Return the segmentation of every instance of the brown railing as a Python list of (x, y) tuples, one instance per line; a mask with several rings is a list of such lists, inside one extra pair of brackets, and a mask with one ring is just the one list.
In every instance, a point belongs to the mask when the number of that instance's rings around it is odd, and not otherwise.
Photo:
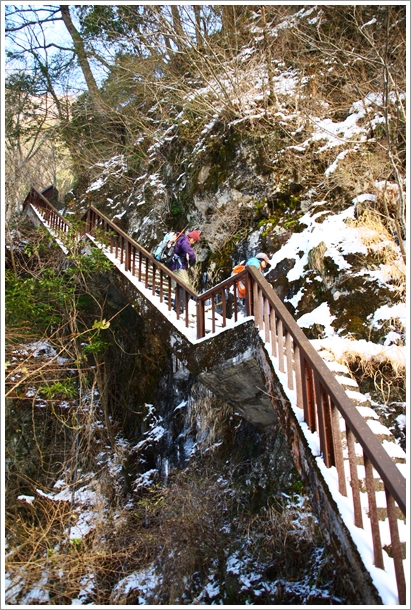
[[(406, 484), (405, 479), (359, 412), (311, 344), (268, 282), (253, 268), (248, 268), (253, 280), (253, 292), (252, 311), (256, 323), (270, 347), (273, 357), (277, 359), (279, 370), (287, 375), (287, 387), (296, 392), (297, 406), (303, 410), (303, 418), (311, 432), (318, 431), (322, 457), (327, 468), (335, 466), (337, 471), (339, 491), (343, 496), (348, 496), (344, 460), (344, 451), (348, 453), (349, 470), (355, 525), (362, 529), (363, 522), (360, 498), (361, 488), (358, 467), (364, 466), (365, 472), (364, 483), (368, 498), (368, 514), (371, 524), (374, 552), (374, 566), (384, 569), (376, 496), (376, 482), (373, 469), (378, 473), (384, 487), (391, 540), (391, 553), (394, 563), (400, 604), (405, 604), (406, 589), (401, 546), (399, 537), (396, 502), (405, 520), (406, 512)], [(356, 442), (361, 446), (362, 456), (358, 455), (355, 446)], [(345, 436), (340, 428), (340, 419), (345, 423)]]
[[(187, 328), (189, 324), (189, 309), (188, 304), (190, 299), (197, 300), (197, 294), (166, 267), (159, 262), (144, 248), (131, 238), (116, 225), (95, 208), (91, 206), (82, 218), (85, 226), (85, 232), (107, 247), (108, 251), (124, 265), (126, 271), (143, 283), (145, 288), (151, 291), (151, 294), (159, 297), (161, 302), (167, 303), (169, 311), (175, 309), (178, 321), (184, 315), (183, 319)], [(184, 309), (184, 314), (180, 313), (180, 309)]]
[[(240, 319), (237, 286), (240, 280), (246, 285), (245, 314), (252, 316), (281, 373), (286, 375), (288, 389), (295, 391), (297, 405), (302, 411), (304, 420), (310, 431), (318, 433), (322, 457), (327, 468), (336, 466), (339, 492), (348, 498), (347, 479), (351, 488), (354, 522), (357, 527), (363, 528), (363, 512), (361, 508), (361, 492), (364, 487), (368, 498), (368, 515), (371, 525), (375, 566), (384, 569), (383, 557), (378, 514), (381, 510), (376, 501), (376, 485), (382, 485), (385, 492), (385, 510), (388, 517), (391, 542), (389, 552), (393, 559), (397, 583), (399, 603), (406, 604), (406, 587), (397, 519), (406, 516), (406, 484), (403, 476), (348, 396), (269, 284), (256, 269), (249, 267), (240, 274), (228, 278), (216, 286), (199, 295), (181, 282), (177, 276), (156, 260), (153, 256), (95, 208), (91, 207), (83, 217), (85, 232), (104, 245), (110, 253), (123, 264), (125, 269), (163, 302), (167, 302), (169, 312), (175, 306), (177, 319), (180, 319), (179, 307), (181, 298), (185, 307), (184, 320), (186, 327), (193, 323), (189, 318), (189, 300), (195, 300), (196, 337), (199, 339)], [(231, 293), (233, 310), (229, 319), (227, 311), (227, 297)], [(343, 464), (348, 461), (348, 478)], [(365, 477), (361, 476), (361, 467), (365, 472)], [(382, 483), (374, 476), (374, 469)], [(361, 456), (356, 449), (360, 445)]]
[(71, 226), (69, 222), (60, 214), (42, 194), (32, 187), (23, 205), (23, 210), (31, 203), (38, 211), (47, 225), (54, 230), (64, 232), (68, 232)]
[[(248, 315), (252, 315), (281, 372), (286, 374), (288, 388), (296, 392), (296, 404), (303, 412), (303, 419), (311, 432), (318, 432), (322, 457), (327, 468), (336, 466), (339, 492), (347, 498), (347, 478), (344, 466), (344, 454), (347, 454), (355, 525), (363, 529), (363, 515), (361, 507), (361, 490), (364, 485), (368, 499), (368, 516), (370, 520), (374, 551), (374, 566), (384, 569), (376, 494), (376, 481), (373, 470), (377, 472), (385, 491), (386, 509), (390, 529), (391, 547), (390, 553), (393, 558), (400, 604), (405, 604), (406, 588), (402, 556), (402, 547), (399, 536), (396, 503), (405, 520), (406, 512), (406, 484), (405, 479), (348, 396), (269, 284), (254, 267), (249, 267), (241, 274), (230, 278), (208, 291), (198, 296), (199, 308), (201, 318), (198, 324), (199, 334), (203, 336), (203, 305), (206, 299), (217, 295), (224, 302), (224, 291), (237, 283), (240, 278), (247, 284), (246, 306)], [(356, 442), (361, 446), (362, 457), (356, 453)], [(359, 467), (365, 468), (365, 478), (359, 475)], [(340, 427), (340, 420), (345, 423), (345, 432)]]

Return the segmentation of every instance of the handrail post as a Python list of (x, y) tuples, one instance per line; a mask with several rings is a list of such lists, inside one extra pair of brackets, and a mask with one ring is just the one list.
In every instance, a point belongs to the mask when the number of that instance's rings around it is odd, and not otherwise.
[(292, 342), (291, 333), (286, 328), (286, 342), (285, 340), (286, 347), (286, 351), (287, 373), (287, 382), (289, 389), (294, 390), (293, 373), (293, 357)]
[(334, 447), (335, 464), (337, 470), (339, 491), (343, 496), (347, 496), (347, 491), (344, 467), (344, 461), (342, 447), (342, 442), (339, 418), (339, 413), (337, 408), (331, 400), (331, 415), (332, 435)]
[(126, 271), (130, 271), (131, 267), (131, 246), (129, 241), (127, 240), (125, 244), (125, 269)]
[(313, 432), (316, 430), (316, 425), (314, 401), (314, 392), (311, 368), (304, 355), (300, 354), (301, 375), (302, 381), (303, 406), (304, 414), (304, 420), (307, 424), (310, 431)]
[(253, 281), (250, 275), (247, 275), (245, 279), (246, 293), (245, 297), (246, 305), (246, 315), (247, 317), (253, 315), (253, 311), (252, 300), (251, 290), (253, 283)]
[(263, 315), (262, 306), (263, 308), (262, 299), (262, 294), (257, 283), (258, 282), (253, 282), (253, 295), (254, 311), (255, 325), (259, 327), (260, 330), (263, 330)]
[(277, 332), (277, 340), (278, 354), (278, 358), (279, 368), (280, 372), (285, 373), (284, 360), (284, 342), (283, 323), (280, 317), (278, 321)]
[(233, 305), (233, 309), (234, 321), (237, 322), (238, 318), (238, 301), (239, 295), (238, 297), (237, 283), (234, 283), (233, 286), (233, 298), (234, 296)]
[(184, 315), (185, 320), (185, 324), (187, 328), (189, 325), (189, 294), (185, 289), (183, 294), (184, 296), (184, 311), (185, 317)]
[(226, 327), (227, 315), (227, 303), (225, 289), (223, 289), (221, 295), (222, 293), (222, 300), (221, 298), (222, 304), (222, 315), (223, 319), (222, 326), (225, 327)]
[(406, 604), (406, 587), (400, 539), (399, 540), (398, 524), (394, 499), (387, 489), (385, 487), (387, 511), (390, 530), (392, 554), (393, 558), (396, 577), (399, 602), (402, 605)]
[(196, 338), (199, 339), (203, 338), (205, 334), (205, 301), (197, 299), (196, 305), (197, 323), (197, 327)]
[(366, 485), (368, 500), (369, 518), (370, 518), (374, 552), (374, 565), (380, 569), (384, 569), (384, 564), (382, 552), (381, 540), (379, 528), (377, 508), (375, 492), (375, 483), (373, 473), (373, 467), (365, 452), (363, 452)]
[(168, 307), (168, 311), (171, 311), (172, 305), (172, 281), (170, 276), (168, 276), (167, 289)]
[(350, 478), (352, 491), (354, 514), (354, 523), (358, 528), (363, 528), (363, 523), (361, 507), (360, 494), (359, 481), (357, 469), (357, 459), (355, 449), (355, 440), (353, 432), (346, 423), (346, 435), (350, 473)]
[(270, 304), (268, 298), (265, 298), (263, 294), (263, 319), (264, 329), (265, 343), (270, 343)]

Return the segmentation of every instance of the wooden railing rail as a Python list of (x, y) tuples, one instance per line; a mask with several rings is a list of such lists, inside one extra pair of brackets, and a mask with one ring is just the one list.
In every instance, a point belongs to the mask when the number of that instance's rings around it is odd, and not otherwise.
[[(406, 482), (403, 476), (334, 376), (270, 285), (254, 267), (247, 267), (242, 273), (228, 278), (216, 286), (199, 295), (179, 280), (179, 278), (93, 206), (82, 217), (86, 232), (104, 243), (109, 250), (125, 267), (125, 271), (130, 273), (163, 302), (168, 302), (168, 310), (175, 306), (177, 319), (180, 319), (180, 298), (185, 302), (184, 324), (189, 327), (188, 310), (189, 298), (196, 302), (196, 334), (198, 339), (216, 331), (216, 319), (220, 320), (223, 328), (228, 324), (227, 306), (228, 296), (231, 292), (233, 310), (230, 315), (236, 322), (239, 318), (239, 304), (237, 284), (241, 280), (246, 286), (245, 310), (247, 315), (252, 316), (281, 372), (285, 374), (288, 388), (296, 392), (296, 406), (301, 409), (304, 421), (311, 432), (318, 432), (322, 457), (327, 468), (336, 467), (339, 491), (348, 498), (347, 479), (351, 488), (354, 525), (363, 528), (363, 513), (361, 505), (361, 485), (365, 486), (368, 499), (368, 514), (371, 524), (374, 552), (374, 562), (377, 567), (384, 568), (376, 495), (375, 469), (383, 484), (391, 539), (390, 552), (393, 558), (400, 604), (406, 604), (406, 587), (398, 525), (398, 510), (406, 516)], [(206, 308), (211, 314), (211, 329), (206, 330), (205, 317)], [(55, 216), (50, 209), (48, 217), (56, 225)], [(52, 206), (47, 202), (40, 206), (48, 211)], [(358, 454), (356, 444), (360, 446), (362, 455)]]
[[(83, 216), (84, 230), (106, 246), (113, 255), (125, 266), (125, 270), (144, 283), (145, 288), (151, 290), (151, 294), (160, 296), (160, 302), (167, 302), (169, 311), (174, 308), (178, 319), (182, 317), (187, 328), (189, 325), (188, 302), (190, 298), (197, 300), (197, 293), (188, 286), (176, 275), (165, 266), (154, 258), (147, 250), (136, 242), (92, 205)], [(184, 313), (180, 314), (180, 306), (184, 307)]]
[[(211, 309), (211, 313), (212, 325), (211, 332), (215, 333), (216, 327), (216, 321), (217, 309), (219, 309), (219, 314), (222, 319), (222, 327), (227, 327), (229, 314), (236, 323), (240, 316), (240, 308), (237, 283), (241, 280), (247, 287), (250, 283), (250, 276), (246, 268), (245, 270), (235, 276), (231, 276), (221, 282), (217, 285), (196, 296), (198, 316), (200, 316), (200, 321), (197, 325), (197, 338), (203, 338), (206, 333), (204, 322), (205, 316), (205, 311), (207, 304)], [(251, 302), (249, 296), (250, 290), (248, 289), (245, 301), (245, 315), (251, 315)], [(230, 291), (232, 295), (232, 312), (228, 313), (228, 295)]]
[(63, 232), (68, 232), (72, 225), (63, 217), (41, 193), (32, 187), (28, 196), (27, 196), (23, 206), (24, 209), (30, 204), (34, 205), (42, 216), (44, 220), (52, 229)]
[[(403, 476), (348, 396), (269, 284), (256, 269), (249, 267), (249, 272), (253, 279), (253, 295), (252, 312), (256, 324), (264, 334), (265, 341), (270, 344), (272, 355), (278, 359), (280, 372), (287, 373), (287, 384), (290, 390), (296, 390), (297, 406), (303, 410), (304, 420), (312, 432), (317, 431), (319, 435), (321, 453), (326, 467), (336, 466), (339, 490), (342, 495), (347, 496), (346, 476), (343, 459), (345, 446), (348, 454), (355, 526), (362, 528), (363, 524), (360, 496), (360, 479), (364, 479), (368, 500), (368, 515), (370, 519), (374, 550), (374, 563), (377, 567), (384, 568), (376, 498), (376, 484), (373, 469), (377, 472), (384, 486), (391, 541), (391, 554), (394, 561), (400, 605), (405, 603), (406, 595), (405, 579), (395, 503), (405, 518), (406, 514), (406, 482)], [(362, 465), (358, 463), (355, 441), (362, 447)], [(345, 442), (340, 429), (340, 419), (339, 414), (345, 423)], [(365, 478), (359, 476), (358, 468), (365, 468)]]

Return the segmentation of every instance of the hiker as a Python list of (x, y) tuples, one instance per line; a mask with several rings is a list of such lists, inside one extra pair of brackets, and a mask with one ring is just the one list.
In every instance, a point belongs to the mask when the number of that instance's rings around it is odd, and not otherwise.
[(264, 271), (266, 270), (268, 271), (267, 267), (270, 267), (271, 265), (270, 261), (268, 257), (265, 253), (260, 252), (254, 257), (252, 257), (246, 261), (246, 266), (253, 266), (260, 270), (261, 274), (264, 275)]
[[(264, 275), (264, 271), (271, 265), (270, 261), (268, 257), (265, 253), (258, 253), (256, 256), (249, 258), (245, 264), (240, 264), (234, 267), (232, 274), (233, 275), (240, 273), (245, 270), (246, 266), (253, 266), (260, 270), (261, 274)], [(245, 314), (246, 312), (246, 284), (242, 281), (237, 282), (237, 292), (238, 304), (240, 313)]]
[[(192, 289), (192, 285), (188, 273), (188, 268), (194, 266), (196, 262), (196, 255), (193, 248), (193, 246), (200, 241), (200, 234), (198, 230), (194, 230), (186, 234), (181, 235), (177, 240), (174, 249), (174, 259), (170, 265), (169, 269), (176, 274), (182, 282)], [(184, 293), (181, 288), (179, 293), (180, 299), (180, 313), (183, 313), (184, 309)]]

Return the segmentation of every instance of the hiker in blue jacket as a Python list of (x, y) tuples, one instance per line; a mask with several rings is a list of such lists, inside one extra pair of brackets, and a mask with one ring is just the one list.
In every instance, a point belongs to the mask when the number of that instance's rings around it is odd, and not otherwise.
[(246, 266), (253, 266), (260, 270), (261, 274), (264, 275), (264, 271), (267, 269), (268, 272), (267, 266), (268, 267), (272, 266), (268, 257), (265, 253), (260, 252), (254, 257), (252, 257), (246, 261)]
[[(271, 263), (267, 255), (267, 254), (260, 252), (253, 257), (249, 258), (244, 266), (252, 266), (259, 269), (260, 273), (264, 276), (264, 271), (268, 271), (271, 265)], [(240, 284), (238, 291), (239, 309), (244, 315), (246, 312), (246, 305), (245, 301), (246, 289), (243, 283), (242, 288)]]
[[(264, 253), (261, 252), (256, 255), (250, 258), (246, 261), (245, 266), (252, 266), (260, 270), (260, 272), (263, 276), (266, 269), (268, 271), (271, 264), (268, 256)], [(237, 293), (239, 312), (245, 314), (246, 312), (246, 286), (244, 282), (240, 281), (237, 285)], [(235, 274), (240, 272), (244, 270), (244, 266), (245, 265), (241, 264), (234, 267), (233, 272)]]
[[(194, 251), (193, 246), (200, 241), (200, 234), (197, 229), (186, 234), (181, 235), (176, 242), (174, 250), (174, 259), (169, 267), (179, 278), (185, 284), (192, 289), (192, 285), (188, 273), (188, 268), (194, 266), (196, 262), (196, 254)], [(182, 290), (180, 290), (180, 313), (184, 312), (184, 294)]]

